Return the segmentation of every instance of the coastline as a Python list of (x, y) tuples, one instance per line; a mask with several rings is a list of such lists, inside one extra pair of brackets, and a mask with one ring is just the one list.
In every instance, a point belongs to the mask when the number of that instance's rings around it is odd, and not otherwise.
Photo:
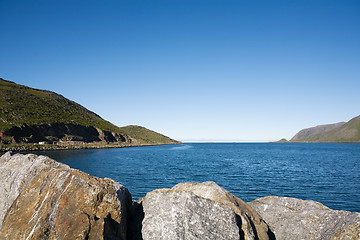
[(150, 146), (171, 145), (182, 144), (182, 142), (176, 142), (172, 143), (117, 143), (115, 144), (111, 143), (107, 144), (101, 143), (92, 143), (70, 144), (20, 144), (4, 145), (0, 145), (0, 154), (10, 151), (15, 152), (25, 152), (23, 151), (30, 152), (46, 151), (69, 150), (92, 149), (120, 148), (135, 147)]

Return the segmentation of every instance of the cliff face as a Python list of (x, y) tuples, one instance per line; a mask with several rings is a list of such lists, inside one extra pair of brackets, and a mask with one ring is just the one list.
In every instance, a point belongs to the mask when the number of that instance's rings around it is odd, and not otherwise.
[(8, 136), (12, 136), (16, 142), (35, 143), (41, 142), (52, 143), (60, 141), (71, 141), (94, 142), (132, 142), (128, 136), (108, 131), (104, 131), (98, 128), (91, 126), (86, 126), (71, 124), (57, 123), (48, 124), (36, 125), (29, 126), (25, 124), (20, 127), (15, 126), (4, 132), (4, 134)]
[(304, 239), (360, 239), (360, 213), (332, 210), (316, 202), (280, 197), (267, 197), (246, 203), (213, 182), (195, 183), (181, 183), (170, 189), (159, 189), (151, 192), (137, 202), (132, 201), (130, 193), (124, 186), (113, 180), (96, 178), (57, 162), (45, 156), (13, 154), (9, 152), (0, 157), (0, 239), (157, 239)]

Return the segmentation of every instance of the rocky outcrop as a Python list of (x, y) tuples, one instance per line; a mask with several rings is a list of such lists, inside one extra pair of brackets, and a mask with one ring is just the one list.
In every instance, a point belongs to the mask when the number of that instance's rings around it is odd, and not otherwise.
[(144, 240), (149, 239), (265, 239), (270, 239), (273, 237), (266, 224), (259, 215), (244, 202), (213, 182), (206, 182), (202, 183), (182, 183), (175, 186), (171, 189), (161, 189), (148, 193), (140, 202), (143, 208), (144, 216), (142, 223), (142, 236)]
[[(307, 200), (302, 200), (294, 198), (270, 196), (253, 201), (247, 204), (257, 211), (261, 215), (275, 235), (277, 240), (298, 239), (316, 239), (320, 240), (335, 239), (360, 239), (360, 231), (359, 227), (360, 221), (360, 213), (353, 212), (332, 210), (318, 202)], [(355, 238), (347, 238), (347, 236), (358, 236)]]
[(100, 179), (71, 168), (44, 156), (38, 156), (30, 154), (26, 155), (17, 154), (13, 156), (8, 152), (0, 158), (0, 174), (1, 178), (0, 187), (0, 224), (0, 239), (126, 239), (127, 217), (127, 207), (131, 200), (131, 195), (122, 185), (110, 179)]
[(94, 142), (131, 142), (131, 139), (127, 136), (112, 132), (99, 129), (92, 126), (85, 126), (73, 124), (55, 123), (50, 124), (34, 125), (30, 126), (25, 124), (20, 127), (15, 126), (4, 132), (5, 135), (13, 137), (15, 142), (34, 143), (43, 142), (51, 143), (59, 141), (71, 141)]

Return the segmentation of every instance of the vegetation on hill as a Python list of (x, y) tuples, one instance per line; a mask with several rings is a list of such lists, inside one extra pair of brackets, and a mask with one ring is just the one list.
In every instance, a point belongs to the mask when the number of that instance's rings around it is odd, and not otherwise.
[(129, 126), (121, 127), (120, 130), (121, 133), (126, 135), (131, 136), (138, 140), (148, 143), (170, 143), (168, 142), (175, 143), (180, 143), (170, 138), (158, 133), (145, 128), (140, 126), (131, 125)]
[(35, 126), (58, 123), (61, 124), (76, 125), (88, 127), (93, 127), (116, 134), (128, 135), (132, 141), (141, 144), (156, 144), (177, 143), (177, 141), (142, 127), (136, 126), (129, 126), (120, 128), (109, 122), (75, 102), (67, 99), (59, 94), (49, 91), (36, 89), (14, 83), (0, 78), (0, 132), (5, 132), (10, 129), (16, 127), (21, 127), (25, 125), (30, 126)]
[(360, 116), (357, 116), (349, 121), (344, 123), (343, 122), (335, 124), (323, 125), (315, 127), (302, 130), (293, 137), (289, 142), (356, 142), (356, 143), (360, 142)]
[(341, 123), (331, 124), (321, 125), (314, 127), (304, 129), (298, 132), (291, 140), (291, 141), (295, 141), (310, 137), (319, 134), (323, 134), (327, 132), (336, 129), (346, 123), (344, 122), (339, 122)]
[(78, 104), (65, 98), (59, 94), (49, 91), (35, 89), (21, 85), (2, 79), (0, 79), (0, 130), (7, 130), (14, 126), (22, 126), (23, 124), (32, 125), (38, 125), (52, 123), (56, 123), (75, 124), (85, 126), (93, 126), (104, 130), (118, 133), (119, 128), (109, 122), (102, 119), (101, 117)]

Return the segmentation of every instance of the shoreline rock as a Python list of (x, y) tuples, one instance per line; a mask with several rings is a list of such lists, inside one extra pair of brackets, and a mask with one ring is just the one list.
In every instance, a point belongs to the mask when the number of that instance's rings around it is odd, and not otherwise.
[[(273, 196), (267, 196), (247, 203), (261, 215), (270, 227), (278, 240), (295, 239), (318, 239), (325, 240), (330, 239), (342, 228), (353, 224), (360, 223), (360, 213), (344, 211), (333, 210), (318, 202), (307, 200), (302, 200), (294, 198)], [(358, 234), (360, 234), (359, 228), (358, 226)], [(341, 233), (338, 234), (340, 237)]]
[(209, 182), (199, 183), (190, 182), (178, 184), (170, 189), (161, 189), (152, 191), (138, 202), (142, 204), (145, 217), (142, 222), (142, 233), (143, 239), (175, 239), (261, 239), (265, 240), (274, 239), (267, 225), (258, 214), (243, 201), (219, 186), (215, 182), (207, 181)]
[(158, 239), (257, 239), (261, 240), (302, 239), (360, 239), (360, 213), (332, 210), (317, 202), (292, 198), (269, 196), (246, 203), (213, 182), (196, 183), (190, 182), (177, 184), (172, 189), (160, 189), (150, 192), (137, 202), (132, 200), (130, 192), (118, 182), (107, 178), (103, 179), (94, 177), (44, 156), (16, 154), (8, 152), (0, 157), (0, 239), (128, 239), (135, 240)]
[(127, 217), (127, 205), (131, 204), (131, 196), (127, 189), (117, 182), (110, 179), (103, 179), (94, 177), (80, 171), (71, 168), (47, 157), (30, 154), (24, 155), (7, 153), (0, 158), (0, 173), (1, 177), (0, 188), (1, 197), (0, 202), (0, 220), (2, 224), (0, 230), (0, 239), (126, 239)]

